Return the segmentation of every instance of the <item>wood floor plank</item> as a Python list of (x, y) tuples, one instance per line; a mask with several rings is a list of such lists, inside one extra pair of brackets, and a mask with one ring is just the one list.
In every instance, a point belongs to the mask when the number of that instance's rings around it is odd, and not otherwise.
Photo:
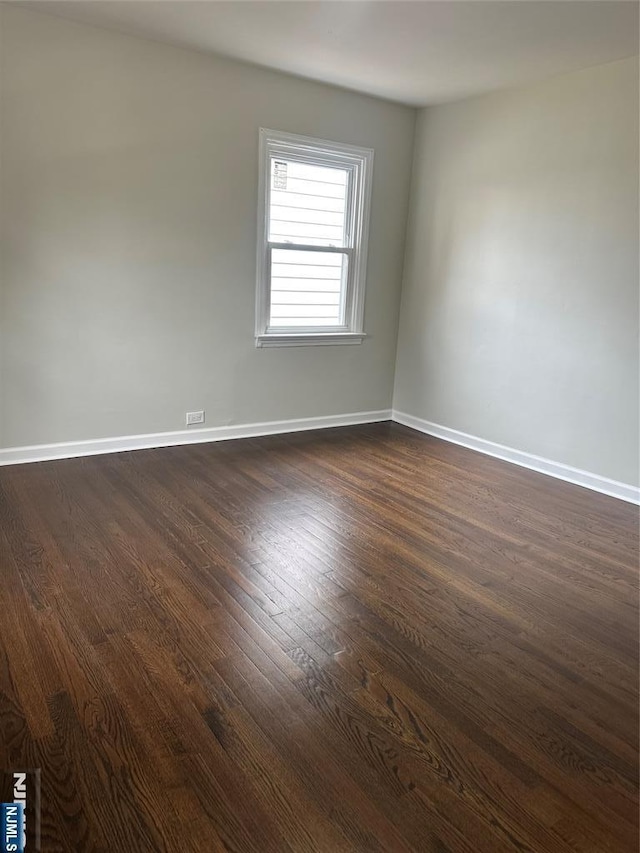
[(0, 468), (0, 765), (4, 793), (9, 773), (22, 768), (41, 768), (43, 850), (49, 853), (178, 853), (351, 853), (635, 853), (638, 843), (638, 512), (632, 506), (388, 423)]

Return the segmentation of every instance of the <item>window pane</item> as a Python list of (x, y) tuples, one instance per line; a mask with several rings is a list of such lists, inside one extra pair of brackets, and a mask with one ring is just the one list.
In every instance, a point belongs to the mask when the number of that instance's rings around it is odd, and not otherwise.
[(276, 242), (287, 242), (303, 244), (340, 247), (346, 245), (346, 213), (349, 173), (347, 169), (312, 165), (273, 157), (271, 161), (271, 185), (269, 215), (269, 240)]
[(343, 325), (344, 286), (348, 258), (347, 254), (281, 249), (273, 249), (271, 253), (271, 276), (270, 283), (271, 301), (269, 326), (274, 327), (331, 327)]

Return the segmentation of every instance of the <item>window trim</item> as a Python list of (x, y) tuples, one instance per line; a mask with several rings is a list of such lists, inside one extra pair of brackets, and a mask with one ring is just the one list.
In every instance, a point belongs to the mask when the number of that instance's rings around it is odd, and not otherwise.
[[(373, 162), (373, 149), (267, 129), (259, 128), (259, 157), (256, 302), (255, 331), (256, 346), (300, 346), (350, 344), (359, 344), (366, 336), (364, 329), (364, 308)], [(270, 180), (270, 162), (272, 155), (322, 166), (338, 166), (351, 170), (351, 181), (355, 182), (353, 192), (349, 192), (347, 213), (350, 245), (334, 249), (300, 244), (280, 244), (268, 241)], [(271, 250), (279, 247), (290, 249), (337, 252), (348, 255), (348, 275), (345, 302), (345, 324), (339, 327), (302, 327), (269, 329), (270, 305), (270, 286), (269, 275)]]

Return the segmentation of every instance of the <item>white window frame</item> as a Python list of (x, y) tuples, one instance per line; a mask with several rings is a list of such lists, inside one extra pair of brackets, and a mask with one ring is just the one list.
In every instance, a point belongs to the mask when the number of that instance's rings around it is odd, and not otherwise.
[[(374, 150), (324, 140), (261, 128), (260, 135), (257, 270), (256, 319), (255, 337), (257, 346), (299, 346), (349, 344), (359, 344), (366, 336), (364, 329), (364, 315), (366, 272)], [(274, 157), (299, 161), (313, 165), (341, 167), (350, 171), (350, 186), (347, 198), (347, 246), (335, 248), (269, 241), (269, 220), (271, 181), (270, 160)], [(347, 256), (347, 277), (343, 310), (344, 322), (341, 326), (270, 327), (270, 261), (272, 249), (331, 252)]]

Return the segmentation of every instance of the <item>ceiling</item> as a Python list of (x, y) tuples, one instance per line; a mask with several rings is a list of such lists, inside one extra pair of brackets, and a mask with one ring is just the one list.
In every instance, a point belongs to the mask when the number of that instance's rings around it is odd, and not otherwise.
[(553, 75), (638, 54), (638, 3), (609, 0), (387, 0), (213, 0), (165, 0), (161, 2), (150, 0), (45, 0), (25, 4), (45, 12), (233, 58), (412, 105), (423, 106), (529, 82)]

